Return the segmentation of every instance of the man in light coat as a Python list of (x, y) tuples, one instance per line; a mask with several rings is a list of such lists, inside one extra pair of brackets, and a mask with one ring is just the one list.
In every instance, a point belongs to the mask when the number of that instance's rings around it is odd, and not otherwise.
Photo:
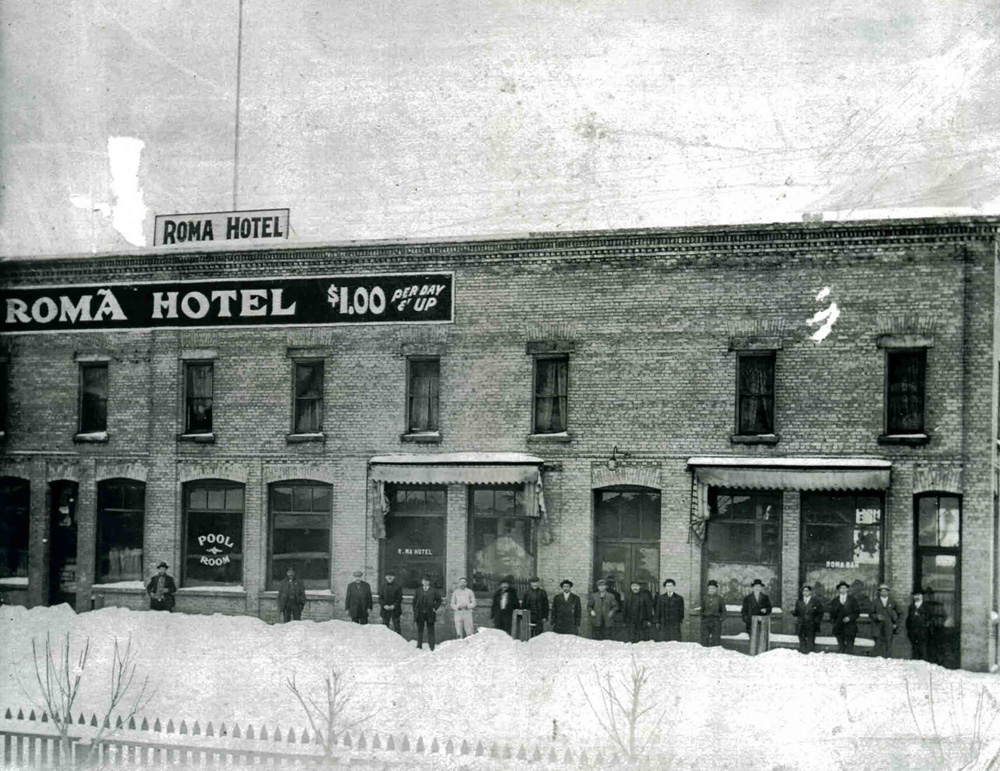
[(872, 605), (870, 616), (872, 622), (875, 642), (874, 655), (880, 657), (889, 657), (894, 637), (898, 629), (900, 614), (898, 607), (890, 599), (890, 589), (886, 583), (879, 586), (879, 596)]
[(603, 640), (611, 638), (614, 625), (614, 618), (618, 608), (618, 603), (615, 597), (607, 588), (607, 583), (605, 579), (599, 579), (596, 584), (597, 590), (588, 599), (588, 607), (594, 639)]
[(294, 567), (289, 566), (286, 572), (286, 576), (280, 584), (278, 598), (278, 609), (284, 623), (294, 620), (299, 620), (306, 601), (305, 590), (301, 580), (297, 579)]
[(476, 606), (476, 599), (474, 591), (468, 588), (466, 577), (461, 577), (458, 582), (458, 586), (453, 592), (450, 605), (454, 614), (454, 620), (457, 638), (463, 639), (470, 635), (475, 633), (473, 611)]

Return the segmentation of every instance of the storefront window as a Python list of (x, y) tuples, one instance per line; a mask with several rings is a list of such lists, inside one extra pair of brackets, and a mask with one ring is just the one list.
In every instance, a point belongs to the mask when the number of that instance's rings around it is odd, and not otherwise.
[(836, 592), (836, 584), (845, 580), (850, 586), (850, 592), (865, 606), (877, 596), (882, 567), (881, 528), (883, 504), (881, 495), (870, 493), (832, 493), (803, 493), (801, 498), (802, 518), (802, 583), (811, 583), (815, 596), (825, 602), (832, 599)]
[(274, 484), (270, 488), (270, 520), (269, 589), (277, 590), (289, 567), (293, 567), (306, 588), (323, 589), (330, 587), (330, 543), (332, 486), (324, 484), (297, 482)]
[(782, 494), (778, 491), (747, 491), (712, 489), (709, 496), (710, 516), (706, 537), (707, 578), (718, 581), (720, 592), (728, 604), (739, 604), (752, 590), (753, 581), (758, 578), (764, 583), (766, 592), (774, 605), (781, 603), (781, 538)]
[(185, 511), (185, 553), (183, 583), (187, 586), (212, 585), (239, 585), (242, 580), (242, 544), (244, 509), (244, 485), (218, 481), (220, 482), (195, 482), (185, 485), (184, 493)]
[(28, 577), (30, 490), (28, 479), (9, 478), (0, 478), (0, 578)]
[(143, 580), (143, 536), (145, 501), (145, 483), (124, 479), (104, 480), (98, 486), (97, 582), (110, 582)]
[(504, 576), (511, 575), (519, 595), (528, 588), (529, 580), (536, 568), (534, 536), (532, 521), (525, 513), (523, 488), (475, 488), (470, 489), (470, 521), (469, 576), (471, 587), (476, 591), (493, 593)]
[(387, 487), (386, 494), (390, 503), (389, 513), (385, 520), (386, 534), (383, 546), (383, 576), (386, 570), (394, 570), (397, 582), (407, 591), (413, 591), (420, 584), (422, 575), (429, 575), (433, 586), (443, 590), (445, 569), (445, 546), (446, 490), (438, 488)]

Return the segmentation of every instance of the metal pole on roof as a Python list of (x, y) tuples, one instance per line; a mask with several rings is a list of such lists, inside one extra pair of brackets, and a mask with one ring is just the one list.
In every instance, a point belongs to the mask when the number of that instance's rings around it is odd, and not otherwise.
[(239, 161), (240, 119), (241, 74), (242, 52), (242, 29), (244, 0), (238, 0), (238, 36), (236, 82), (235, 109), (234, 152), (233, 183), (233, 202), (232, 207), (234, 211), (238, 210), (238, 183)]

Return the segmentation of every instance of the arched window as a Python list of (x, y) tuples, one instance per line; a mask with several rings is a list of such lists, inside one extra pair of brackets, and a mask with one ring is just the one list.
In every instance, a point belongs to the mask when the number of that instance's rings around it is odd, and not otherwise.
[(270, 529), (268, 563), (268, 588), (276, 590), (290, 567), (294, 568), (297, 576), (306, 588), (325, 589), (330, 587), (331, 524), (332, 512), (332, 485), (306, 481), (271, 483), (269, 490), (269, 509)]
[(30, 485), (29, 480), (11, 477), (2, 477), (0, 481), (0, 578), (28, 577), (30, 503)]

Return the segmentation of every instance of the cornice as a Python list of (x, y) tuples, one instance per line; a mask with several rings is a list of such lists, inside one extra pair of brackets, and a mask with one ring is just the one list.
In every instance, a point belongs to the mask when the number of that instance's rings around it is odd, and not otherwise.
[(206, 276), (233, 273), (267, 275), (276, 271), (311, 272), (343, 269), (383, 269), (386, 263), (486, 264), (511, 260), (538, 262), (604, 260), (640, 260), (652, 257), (697, 258), (708, 256), (754, 257), (780, 256), (798, 252), (826, 253), (858, 248), (946, 247), (977, 242), (996, 242), (1000, 217), (978, 217), (791, 224), (535, 234), (499, 238), (411, 241), (382, 241), (276, 247), (213, 248), (191, 251), (146, 249), (141, 252), (37, 259), (21, 258), (0, 262), (0, 278), (21, 282), (44, 280), (93, 280), (96, 274), (105, 280), (126, 275), (144, 274), (152, 280), (191, 276)]

